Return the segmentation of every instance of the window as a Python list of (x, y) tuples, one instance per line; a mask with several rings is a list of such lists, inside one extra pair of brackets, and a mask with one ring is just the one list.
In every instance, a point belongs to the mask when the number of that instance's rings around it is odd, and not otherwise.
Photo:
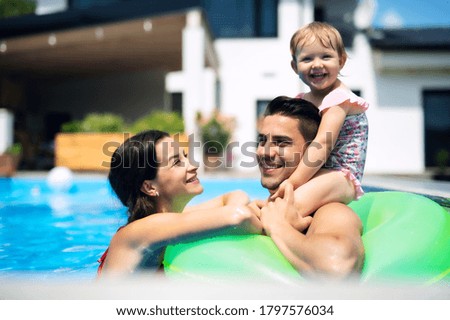
[(182, 97), (183, 99), (182, 93), (178, 92), (173, 92), (175, 93), (171, 93), (171, 110), (180, 114), (181, 116), (182, 114), (182, 104), (183, 102)]
[(361, 90), (357, 89), (352, 89), (351, 91), (356, 95), (360, 97), (362, 97), (362, 93)]
[[(259, 125), (259, 122), (264, 113), (267, 106), (270, 102), (272, 100), (257, 100), (256, 107), (256, 118)], [(257, 136), (258, 138), (258, 127), (257, 130), (255, 137), (255, 141), (258, 141)], [(256, 142), (255, 144), (257, 144)]]
[(314, 20), (328, 23), (334, 26), (341, 34), (345, 47), (351, 48), (353, 44), (353, 40), (356, 33), (356, 29), (353, 22), (353, 12), (354, 12), (359, 1), (355, 0), (342, 0), (338, 1), (316, 0), (314, 10)]
[(425, 167), (434, 167), (439, 166), (438, 158), (443, 157), (439, 154), (445, 153), (449, 154), (450, 150), (450, 90), (424, 90), (423, 95), (424, 118), (425, 124)]
[(211, 27), (213, 33), (216, 38), (234, 38), (257, 37), (277, 37), (277, 16), (278, 0), (229, 0), (225, 1), (219, 0), (204, 0), (204, 8), (208, 17)]
[(270, 102), (272, 100), (257, 100), (256, 113), (256, 119), (258, 119), (263, 116), (264, 113), (267, 106)]

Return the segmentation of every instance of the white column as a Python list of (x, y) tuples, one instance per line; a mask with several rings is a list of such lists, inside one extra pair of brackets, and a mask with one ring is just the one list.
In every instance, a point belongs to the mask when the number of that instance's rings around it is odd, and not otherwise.
[(191, 140), (191, 148), (190, 152), (194, 152), (194, 160), (198, 162), (200, 166), (200, 171), (202, 171), (203, 165), (203, 155), (200, 136), (195, 121), (197, 112), (203, 110), (204, 97), (202, 93), (204, 89), (205, 50), (205, 45), (206, 38), (205, 31), (202, 25), (202, 17), (200, 11), (196, 10), (192, 10), (187, 15), (187, 22), (182, 35), (182, 64), (184, 85), (183, 98), (183, 117), (185, 125), (185, 131), (188, 136), (194, 134), (194, 140)]
[(14, 117), (12, 113), (6, 109), (1, 108), (3, 109), (0, 109), (0, 154), (4, 152), (7, 148), (13, 144), (13, 139), (14, 129), (13, 127)]
[(365, 81), (360, 84), (363, 85), (364, 98), (368, 101), (372, 101), (376, 106), (376, 81), (374, 61), (373, 52), (368, 39), (366, 35), (362, 32), (358, 32), (355, 36), (353, 44), (354, 54), (358, 62), (357, 69), (352, 71), (354, 74), (358, 74), (359, 76), (364, 75), (364, 79)]
[[(278, 7), (278, 39), (280, 43), (280, 47), (285, 48), (286, 52), (289, 52), (289, 46), (290, 40), (295, 31), (304, 25), (313, 21), (314, 17), (314, 1), (310, 0), (280, 0)], [(289, 86), (286, 87), (286, 92), (304, 92), (309, 90), (302, 81), (298, 80), (297, 82), (289, 82)], [(285, 79), (293, 79), (293, 71), (289, 68), (282, 68), (278, 71), (281, 73), (281, 77)], [(289, 64), (289, 61), (285, 61), (286, 65)], [(288, 54), (285, 58), (289, 59)], [(291, 90), (290, 85), (294, 86)]]
[(182, 35), (182, 65), (185, 83), (183, 99), (183, 117), (185, 121), (185, 129), (187, 134), (194, 132), (195, 124), (195, 113), (201, 109), (202, 109), (202, 89), (204, 85), (203, 75), (205, 58), (205, 31), (202, 27), (201, 18), (201, 12), (194, 10), (187, 13), (187, 24)]
[(290, 38), (295, 31), (302, 26), (313, 21), (314, 17), (314, 1), (310, 0), (280, 0), (278, 7), (278, 33), (280, 38), (286, 43), (286, 39), (289, 41)]
[(303, 0), (303, 4), (302, 21), (301, 20), (302, 25), (304, 25), (310, 23), (314, 21), (314, 1), (312, 0)]

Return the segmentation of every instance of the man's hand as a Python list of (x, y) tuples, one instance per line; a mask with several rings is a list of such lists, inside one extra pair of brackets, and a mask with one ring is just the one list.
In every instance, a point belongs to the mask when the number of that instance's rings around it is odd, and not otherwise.
[(247, 205), (245, 206), (239, 206), (234, 208), (233, 221), (233, 228), (236, 234), (262, 234), (262, 224), (260, 220), (260, 209), (253, 206)]
[(270, 230), (274, 225), (278, 225), (281, 223), (289, 223), (293, 227), (300, 232), (304, 231), (308, 228), (312, 221), (312, 217), (310, 216), (304, 217), (298, 216), (294, 201), (294, 194), (293, 187), (288, 181), (285, 185), (284, 196), (281, 198), (277, 198), (273, 201), (268, 203), (265, 207), (261, 209), (261, 220), (263, 224), (263, 227), (268, 234), (270, 234)]
[(256, 199), (249, 203), (248, 206), (260, 220), (261, 216), (261, 214), (260, 212), (263, 207), (267, 205), (267, 200), (260, 200)]

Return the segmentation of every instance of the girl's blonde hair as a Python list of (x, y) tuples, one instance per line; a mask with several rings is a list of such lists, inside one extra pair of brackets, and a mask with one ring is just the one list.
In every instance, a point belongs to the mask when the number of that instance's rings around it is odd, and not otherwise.
[(316, 40), (319, 40), (323, 46), (327, 48), (331, 48), (338, 53), (339, 57), (344, 58), (344, 62), (347, 58), (347, 55), (343, 41), (341, 36), (338, 30), (329, 24), (322, 22), (317, 22), (315, 21), (301, 28), (294, 33), (291, 39), (290, 44), (290, 49), (293, 60), (296, 61), (296, 51), (300, 46), (300, 48), (307, 44), (311, 43)]

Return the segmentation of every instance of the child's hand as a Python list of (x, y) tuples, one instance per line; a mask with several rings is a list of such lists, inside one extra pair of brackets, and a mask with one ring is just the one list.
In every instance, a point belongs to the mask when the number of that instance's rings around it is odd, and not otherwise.
[(271, 201), (273, 201), (278, 198), (283, 198), (285, 193), (285, 188), (287, 184), (290, 184), (288, 180), (289, 179), (286, 179), (280, 184), (277, 190), (274, 194), (270, 195), (268, 200)]
[(296, 211), (294, 203), (292, 186), (289, 184), (287, 184), (287, 189), (283, 197), (279, 197), (268, 203), (265, 207), (261, 209), (261, 220), (263, 224), (263, 227), (267, 234), (270, 235), (272, 230), (279, 228), (285, 228), (287, 224), (291, 224), (286, 217), (292, 216), (296, 216)]
[(294, 199), (295, 199), (293, 186), (289, 183), (287, 183), (284, 190), (285, 198), (289, 198), (293, 208), (296, 208), (290, 210), (286, 212), (285, 216), (286, 220), (290, 223), (292, 227), (301, 232), (305, 231), (308, 228), (312, 221), (312, 217), (310, 216), (303, 217), (300, 213), (299, 215)]

